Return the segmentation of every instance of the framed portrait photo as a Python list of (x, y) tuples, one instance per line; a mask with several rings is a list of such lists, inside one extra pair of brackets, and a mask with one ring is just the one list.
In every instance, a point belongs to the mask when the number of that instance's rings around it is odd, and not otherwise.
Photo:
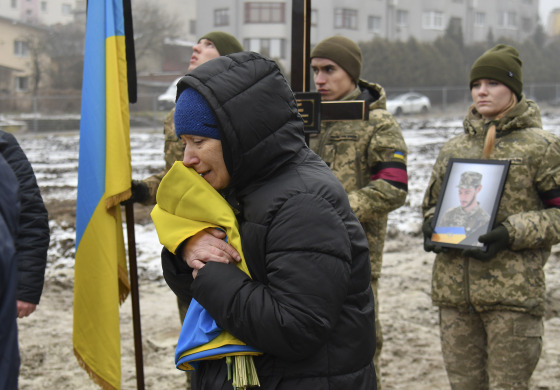
[(478, 238), (491, 230), (494, 223), (502, 194), (509, 167), (509, 161), (495, 160), (461, 159), (451, 158), (448, 164), (437, 203), (434, 218), (434, 232), (431, 238), (432, 243), (443, 247), (464, 248), (462, 249), (476, 248), (486, 251), (486, 246), (479, 242)]

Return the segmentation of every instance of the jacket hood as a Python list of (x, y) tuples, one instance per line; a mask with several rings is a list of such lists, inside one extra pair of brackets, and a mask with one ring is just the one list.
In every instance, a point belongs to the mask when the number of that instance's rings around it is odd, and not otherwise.
[(483, 118), (476, 110), (473, 104), (469, 109), (469, 111), (464, 121), (464, 127), (465, 133), (472, 135), (483, 134), (486, 128), (492, 123), (496, 124), (497, 137), (504, 133), (527, 128), (542, 128), (542, 124), (540, 110), (537, 104), (531, 100), (527, 100), (523, 95), (521, 99), (503, 118), (493, 121), (489, 121)]
[(372, 83), (362, 79), (360, 79), (357, 86), (356, 90), (341, 100), (365, 100), (369, 106), (370, 111), (377, 109), (386, 109), (386, 95), (385, 91), (381, 85), (374, 83)]
[(187, 88), (193, 88), (203, 95), (215, 115), (220, 133), (225, 164), (231, 177), (231, 187), (237, 190), (244, 188), (250, 183), (272, 175), (296, 155), (305, 145), (303, 121), (298, 112), (296, 99), (287, 82), (275, 62), (257, 53), (251, 52), (242, 52), (216, 58), (196, 68), (178, 82), (177, 97)]

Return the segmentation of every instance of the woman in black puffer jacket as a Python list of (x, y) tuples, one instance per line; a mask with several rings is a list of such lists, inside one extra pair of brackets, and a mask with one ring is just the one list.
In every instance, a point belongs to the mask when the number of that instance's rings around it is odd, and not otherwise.
[[(372, 360), (375, 349), (374, 303), (370, 282), (370, 267), (366, 237), (348, 202), (345, 191), (326, 165), (305, 145), (302, 122), (293, 93), (274, 62), (256, 53), (244, 52), (212, 60), (185, 76), (178, 85), (175, 121), (177, 133), (186, 144), (184, 164), (195, 169), (216, 189), (222, 192), (238, 212), (243, 251), (252, 279), (236, 267), (219, 261), (233, 262), (231, 246), (224, 252), (225, 243), (204, 231), (192, 238), (174, 255), (163, 249), (162, 264), (166, 281), (176, 294), (185, 301), (194, 298), (209, 312), (219, 325), (247, 344), (265, 352), (254, 359), (262, 389), (376, 389), (376, 381)], [(192, 103), (181, 101), (180, 95), (187, 89), (195, 89), (208, 105), (217, 125), (217, 132), (209, 138), (192, 133), (191, 126), (180, 122), (186, 119), (182, 109), (192, 112)], [(201, 362), (193, 377), (193, 387), (197, 389), (231, 389), (224, 359)], [(210, 170), (197, 151), (208, 139), (221, 141), (227, 184), (223, 187), (212, 181), (218, 169)]]

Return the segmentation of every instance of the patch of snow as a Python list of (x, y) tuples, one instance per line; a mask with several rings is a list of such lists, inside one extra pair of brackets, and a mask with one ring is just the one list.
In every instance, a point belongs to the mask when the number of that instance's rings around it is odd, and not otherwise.
[[(443, 143), (462, 131), (462, 118), (435, 118), (430, 120), (424, 119), (407, 118), (400, 121), (404, 137), (409, 149), (408, 159), (409, 193), (406, 204), (389, 215), (389, 229), (409, 234), (419, 234), (422, 220), (421, 203), (430, 177), (433, 164)], [(77, 179), (79, 140), (79, 134), (74, 131), (51, 133), (37, 133), (27, 132), (16, 135), (33, 167), (45, 201), (75, 199), (77, 194)], [(131, 140), (132, 178), (142, 179), (160, 171), (164, 167), (163, 154), (164, 137), (161, 129), (131, 129)], [(135, 224), (138, 271), (143, 277), (156, 280), (161, 278), (160, 247), (153, 223)], [(74, 246), (75, 234), (74, 225), (62, 225), (56, 220), (51, 220), (51, 245), (49, 252), (48, 275), (55, 273), (59, 270), (73, 267), (75, 250)], [(560, 114), (543, 111), (543, 128), (560, 136)]]

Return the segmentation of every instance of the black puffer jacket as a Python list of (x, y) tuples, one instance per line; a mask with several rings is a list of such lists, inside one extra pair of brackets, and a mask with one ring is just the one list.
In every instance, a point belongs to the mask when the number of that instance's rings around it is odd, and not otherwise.
[(17, 268), (15, 252), (15, 238), (17, 237), (19, 210), (18, 191), (17, 179), (11, 168), (0, 153), (0, 325), (0, 389), (7, 390), (16, 390), (18, 386), (18, 379), (20, 363), (18, 344), (16, 298), (16, 286)]
[(21, 210), (19, 221), (19, 232), (16, 242), (18, 274), (17, 299), (23, 301), (35, 304), (39, 303), (43, 288), (48, 249), (50, 240), (50, 234), (48, 222), (48, 214), (45, 206), (31, 165), (15, 137), (11, 134), (0, 130), (0, 153), (6, 160), (18, 179)]
[[(188, 87), (195, 88), (205, 97), (218, 120), (226, 165), (231, 177), (231, 185), (240, 210), (239, 219), (243, 250), (253, 281), (236, 267), (219, 263), (207, 263), (193, 282), (190, 267), (164, 250), (162, 257), (165, 279), (184, 301), (192, 296), (206, 308), (218, 324), (248, 344), (265, 352), (254, 360), (263, 389), (375, 389), (376, 383), (372, 360), (375, 349), (374, 305), (370, 281), (369, 255), (365, 234), (350, 207), (345, 191), (326, 165), (305, 145), (302, 122), (292, 93), (275, 63), (255, 53), (244, 52), (212, 60), (184, 77), (178, 87), (178, 94)], [(193, 378), (196, 389), (231, 389), (231, 383), (226, 381), (225, 364), (223, 360), (201, 363)]]

